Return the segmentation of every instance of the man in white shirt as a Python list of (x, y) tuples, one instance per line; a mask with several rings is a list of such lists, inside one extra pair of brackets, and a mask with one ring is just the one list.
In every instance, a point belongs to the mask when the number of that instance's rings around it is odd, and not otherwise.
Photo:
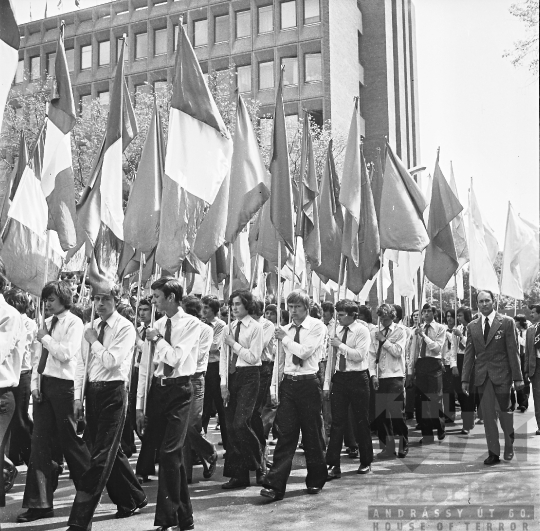
[(223, 476), (231, 478), (221, 486), (225, 489), (242, 488), (250, 485), (250, 470), (256, 470), (258, 484), (262, 479), (262, 447), (251, 425), (251, 420), (259, 392), (261, 359), (263, 348), (263, 327), (253, 317), (255, 310), (252, 294), (246, 290), (236, 290), (231, 294), (229, 301), (235, 321), (227, 325), (220, 362), (221, 391), (225, 409), (225, 419), (227, 423), (228, 443)]
[[(94, 293), (93, 300), (98, 317), (93, 324), (86, 325), (75, 372), (75, 396), (74, 409), (76, 420), (84, 416), (83, 399), (86, 399), (86, 423), (85, 436), (91, 449), (91, 461), (89, 469), (80, 478), (68, 523), (72, 531), (86, 530), (91, 526), (91, 522), (105, 486), (111, 500), (118, 508), (116, 518), (128, 517), (147, 504), (147, 499), (120, 445), (120, 441), (127, 412), (127, 386), (136, 335), (135, 326), (116, 311), (119, 291), (116, 287), (109, 291)], [(82, 393), (83, 383), (87, 379), (85, 397)], [(88, 372), (86, 372), (86, 361), (88, 357)]]
[(84, 326), (81, 320), (70, 311), (73, 293), (69, 284), (63, 281), (53, 281), (44, 286), (41, 297), (45, 304), (45, 310), (50, 316), (45, 321), (45, 326), (37, 332), (37, 339), (42, 344), (34, 361), (31, 386), (32, 392), (34, 426), (32, 436), (31, 454), (23, 500), (23, 507), (29, 509), (17, 517), (17, 522), (27, 522), (53, 516), (53, 494), (57, 484), (61, 463), (56, 463), (53, 459), (53, 445), (59, 444), (68, 464), (71, 477), (77, 489), (83, 475), (90, 467), (90, 453), (82, 438), (77, 436), (77, 421), (74, 414), (74, 382), (77, 358), (80, 354)]
[(321, 387), (318, 375), (320, 355), (320, 349), (324, 347), (324, 342), (327, 331), (323, 322), (309, 316), (310, 300), (308, 294), (302, 290), (294, 290), (287, 296), (287, 303), (292, 319), (292, 323), (276, 328), (275, 338), (282, 343), (284, 355), (280, 354), (274, 365), (274, 379), (284, 374), (279, 390), (279, 402), (275, 421), (278, 428), (279, 438), (273, 455), (273, 465), (264, 480), (261, 495), (275, 501), (283, 499), (301, 431), (307, 469), (306, 485), (308, 494), (319, 494), (327, 480), (327, 470), (325, 458), (325, 445), (322, 433), (321, 398)]
[(356, 320), (358, 308), (354, 301), (343, 299), (336, 304), (336, 308), (339, 325), (335, 336), (330, 339), (332, 349), (327, 366), (323, 390), (325, 396), (330, 395), (332, 415), (332, 421), (329, 444), (327, 449), (326, 462), (329, 467), (328, 479), (337, 479), (341, 477), (340, 458), (344, 434), (349, 416), (349, 407), (352, 406), (357, 442), (359, 446), (360, 466), (358, 470), (359, 475), (369, 473), (373, 458), (373, 454), (369, 418), (370, 391), (368, 369), (368, 354), (370, 343), (369, 329), (362, 323)]
[[(163, 529), (178, 526), (183, 530), (194, 529), (193, 514), (183, 459), (183, 454), (192, 394), (191, 377), (196, 373), (200, 336), (200, 322), (196, 317), (186, 314), (182, 308), (183, 289), (178, 280), (173, 277), (162, 277), (152, 284), (152, 299), (157, 311), (164, 314), (146, 334), (147, 344), (144, 348), (139, 373), (137, 408), (137, 424), (140, 433), (155, 432), (156, 439), (159, 443), (159, 476), (158, 493), (154, 524)], [(146, 420), (143, 411), (143, 404), (147, 391), (147, 372), (149, 367), (153, 375), (147, 401), (148, 406)]]
[(428, 444), (434, 441), (434, 429), (440, 442), (446, 437), (444, 422), (439, 414), (443, 409), (442, 378), (442, 353), (446, 337), (446, 327), (434, 320), (436, 308), (429, 304), (425, 304), (422, 309), (422, 316), (423, 322), (422, 326), (415, 329), (415, 335), (412, 341), (410, 363), (408, 369), (408, 381), (415, 379), (416, 386), (421, 395), (422, 403), (422, 418), (421, 429), (423, 437), (419, 444)]
[(536, 435), (540, 435), (540, 304), (536, 303), (529, 307), (531, 311), (530, 317), (533, 325), (528, 329), (526, 334), (525, 357), (525, 363), (523, 369), (525, 381), (530, 380), (535, 410), (535, 416), (537, 424)]
[[(3, 264), (0, 259), (0, 407), (0, 458), (2, 466), (0, 472), (0, 507), (5, 507), (4, 460), (4, 451), (10, 432), (10, 426), (15, 408), (15, 401), (13, 389), (18, 386), (24, 350), (22, 340), (24, 333), (24, 325), (20, 313), (14, 308), (5, 302), (3, 294), (8, 283)], [(14, 480), (17, 468), (10, 466), (8, 482)]]
[(380, 321), (380, 329), (374, 329), (371, 333), (371, 341), (369, 353), (369, 370), (375, 391), (377, 432), (382, 452), (377, 455), (377, 459), (390, 459), (395, 458), (395, 436), (399, 437), (398, 457), (405, 458), (408, 452), (408, 429), (403, 417), (403, 404), (407, 334), (405, 327), (395, 322), (396, 314), (396, 308), (388, 304), (383, 304), (378, 307), (377, 311)]

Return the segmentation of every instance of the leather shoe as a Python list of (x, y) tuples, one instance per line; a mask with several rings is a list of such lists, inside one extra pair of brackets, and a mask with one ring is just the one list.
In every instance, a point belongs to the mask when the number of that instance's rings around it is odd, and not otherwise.
[(274, 501), (279, 501), (283, 499), (284, 495), (284, 494), (270, 488), (264, 488), (260, 491), (260, 495), (264, 497), (268, 498)]
[(504, 455), (503, 453), (504, 460), (509, 461), (510, 461), (513, 459), (514, 455), (514, 451), (513, 446), (511, 446), (507, 448), (505, 446)]
[(231, 489), (249, 487), (250, 485), (249, 479), (247, 482), (245, 481), (240, 480), (236, 478), (231, 478), (230, 480), (225, 483), (221, 485), (222, 489)]
[(489, 466), (490, 465), (494, 465), (499, 463), (501, 461), (500, 460), (499, 456), (492, 454), (491, 454), (484, 460), (484, 464)]
[(336, 466), (329, 468), (327, 479), (328, 480), (340, 479), (341, 477), (341, 471), (340, 467)]
[(12, 465), (8, 468), (10, 468), (7, 472), (7, 476), (8, 477), (4, 476), (4, 493), (7, 493), (6, 494), (13, 488), (18, 472), (17, 468), (13, 465)]
[(398, 452), (398, 458), (405, 458), (407, 455), (409, 451), (409, 448), (407, 447), (405, 448), (403, 448), (403, 450)]
[(142, 509), (143, 508), (148, 504), (148, 500), (146, 496), (143, 501), (134, 508), (126, 511), (127, 510), (119, 509), (115, 515), (115, 518), (119, 519), (133, 516), (138, 509)]
[(378, 459), (384, 460), (385, 459), (395, 459), (396, 455), (395, 452), (390, 452), (386, 450), (383, 450), (383, 451), (377, 454), (376, 457)]
[(208, 461), (208, 469), (203, 470), (203, 476), (205, 479), (209, 479), (212, 477), (216, 470), (218, 458), (218, 455), (215, 451), (214, 453)]
[(446, 433), (442, 433), (441, 435), (440, 433), (437, 437), (439, 441), (443, 441), (446, 437)]
[(463, 429), (460, 432), (460, 434), (464, 435), (468, 435), (469, 434), (469, 430)]
[(195, 529), (195, 527), (194, 523), (192, 523), (185, 526), (178, 526), (178, 529), (181, 531), (190, 531)]
[(536, 435), (540, 435), (540, 429), (537, 429), (536, 431)]
[(36, 508), (31, 508), (26, 511), (18, 515), (16, 519), (17, 523), (24, 523), (34, 521), (45, 518), (50, 518), (54, 516), (54, 510), (51, 508), (42, 509)]
[(358, 474), (369, 474), (367, 473), (371, 472), (371, 465), (369, 465), (365, 467), (360, 466), (357, 471)]
[(262, 467), (256, 470), (256, 481), (257, 485), (261, 485), (265, 482), (264, 481), (266, 475), (265, 471)]
[(352, 459), (358, 458), (359, 456), (359, 450), (354, 448), (350, 448), (348, 452), (348, 457)]
[(307, 494), (315, 495), (316, 494), (320, 494), (322, 490), (322, 488), (316, 487), (308, 487), (306, 490)]

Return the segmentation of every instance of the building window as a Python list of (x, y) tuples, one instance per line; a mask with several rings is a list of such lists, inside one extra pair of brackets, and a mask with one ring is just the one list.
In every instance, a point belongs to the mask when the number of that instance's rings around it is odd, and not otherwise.
[(198, 20), (194, 22), (194, 47), (204, 46), (208, 44), (208, 22), (205, 18), (204, 20)]
[(313, 53), (311, 54), (305, 54), (305, 82), (318, 82), (322, 81), (322, 72), (321, 53)]
[(107, 91), (103, 91), (98, 93), (98, 97), (100, 105), (105, 106), (109, 105), (110, 99), (110, 94), (108, 90)]
[(110, 40), (99, 42), (98, 49), (98, 66), (105, 66), (110, 64)]
[(154, 89), (154, 93), (157, 93), (166, 91), (167, 87), (167, 81), (166, 81), (160, 80), (162, 81), (155, 81), (153, 85)]
[(86, 70), (92, 68), (92, 46), (90, 45), (80, 46), (80, 70)]
[(46, 55), (47, 73), (49, 75), (54, 75), (55, 70), (55, 66), (56, 52), (51, 52)]
[(259, 89), (261, 90), (270, 89), (274, 87), (274, 63), (275, 62), (271, 61), (259, 63)]
[(15, 76), (15, 81), (14, 79), (15, 84), (19, 84), (23, 82), (24, 78), (24, 59), (22, 59), (18, 61), (18, 63), (17, 68)]
[(304, 24), (306, 25), (318, 23), (320, 22), (320, 0), (304, 0)]
[(135, 53), (135, 60), (146, 58), (147, 57), (148, 41), (148, 33), (140, 33), (136, 34)]
[(241, 11), (236, 13), (236, 38), (239, 39), (249, 37), (251, 34), (251, 20), (250, 11)]
[(258, 33), (261, 34), (273, 32), (274, 25), (273, 24), (273, 5), (258, 7)]
[(173, 49), (174, 53), (177, 49), (179, 36), (179, 24), (175, 24), (173, 27)]
[(66, 54), (66, 58), (69, 72), (73, 72), (74, 70), (74, 48), (70, 48), (65, 50)]
[(167, 55), (167, 28), (162, 29), (158, 29), (154, 31), (154, 55), (158, 56), (159, 55)]
[(40, 56), (30, 57), (30, 81), (34, 81), (39, 79), (40, 77)]
[(84, 118), (88, 118), (90, 115), (90, 107), (92, 99), (91, 94), (86, 94), (88, 95), (81, 95), (79, 98), (79, 109), (80, 113)]
[(281, 29), (288, 29), (297, 27), (296, 10), (296, 0), (290, 1), (285, 1), (281, 3)]
[(237, 81), (238, 91), (241, 93), (247, 92), (251, 92), (252, 86), (251, 79), (252, 69), (251, 65), (241, 66), (237, 67)]
[(282, 58), (281, 63), (284, 66), (283, 81), (284, 86), (294, 85), (298, 85), (298, 60), (295, 56), (294, 58)]
[(216, 16), (214, 20), (215, 26), (215, 37), (214, 42), (216, 43), (229, 42), (229, 15), (224, 15), (222, 16)]

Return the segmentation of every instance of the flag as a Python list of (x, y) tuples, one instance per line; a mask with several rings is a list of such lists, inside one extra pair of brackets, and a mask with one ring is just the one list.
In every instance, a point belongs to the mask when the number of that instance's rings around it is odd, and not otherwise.
[(333, 156), (333, 143), (331, 139), (328, 145), (325, 167), (321, 183), (319, 203), (319, 225), (325, 229), (320, 233), (321, 251), (321, 262), (319, 266), (313, 266), (313, 270), (319, 275), (324, 277), (326, 283), (328, 278), (337, 283), (339, 280), (339, 269), (340, 265), (343, 218), (342, 208), (339, 202), (340, 187)]
[(122, 205), (122, 184), (123, 180), (122, 163), (122, 153), (133, 138), (137, 130), (136, 123), (131, 121), (134, 115), (130, 98), (124, 78), (124, 65), (125, 41), (123, 41), (121, 53), (116, 70), (105, 137), (96, 159), (87, 185), (77, 206), (78, 221), (77, 228), (77, 247), (69, 252), (74, 252), (82, 243), (86, 243), (86, 252), (89, 259), (88, 277), (94, 293), (107, 292), (116, 284), (119, 259), (124, 238), (123, 224), (124, 216)]
[(380, 209), (382, 197), (383, 181), (383, 170), (382, 163), (381, 152), (380, 148), (377, 148), (377, 154), (375, 160), (375, 162), (372, 166), (371, 179), (371, 187), (373, 198), (375, 208), (377, 217), (377, 221), (380, 222)]
[(359, 265), (358, 233), (360, 224), (361, 194), (362, 180), (361, 173), (360, 148), (358, 105), (358, 98), (356, 98), (349, 133), (345, 154), (339, 201), (345, 210), (344, 215), (342, 246), (342, 254), (349, 258), (355, 266)]
[(0, 211), (0, 232), (7, 221), (7, 217), (10, 205), (14, 197), (24, 171), (28, 162), (28, 153), (24, 131), (21, 131), (19, 141), (18, 158), (10, 175), (6, 180), (5, 191)]
[(76, 122), (76, 113), (63, 40), (64, 28), (62, 23), (59, 34), (55, 62), (55, 82), (57, 95), (50, 101), (46, 128), (47, 132), (44, 143), (41, 176), (41, 185), (48, 204), (48, 228), (57, 231), (64, 252), (76, 245), (76, 215), (74, 175), (71, 154), (71, 132)]
[[(124, 238), (123, 262), (127, 259), (134, 259), (139, 262), (141, 253), (145, 254), (147, 261), (156, 248), (158, 241), (160, 226), (160, 218), (162, 195), (162, 185), (165, 159), (163, 129), (161, 119), (155, 99), (154, 98), (153, 112), (148, 131), (142, 151), (136, 177), (131, 188), (123, 222)], [(122, 266), (118, 270), (123, 271)]]
[(497, 276), (486, 244), (485, 231), (481, 213), (475, 196), (472, 181), (469, 196), (469, 214), (468, 218), (469, 232), (469, 253), (470, 257), (469, 274), (469, 283), (477, 289), (486, 289), (498, 294), (499, 292), (499, 286)]
[(0, 0), (0, 63), (2, 66), (2, 74), (0, 77), (0, 130), (1, 132), (4, 110), (12, 83), (17, 70), (19, 56), (18, 52), (20, 45), (20, 38), (19, 29), (14, 15), (14, 11), (10, 0)]
[(431, 242), (427, 245), (424, 267), (425, 276), (435, 285), (441, 289), (445, 288), (450, 279), (458, 269), (459, 265), (452, 232), (451, 223), (464, 209), (453, 193), (440, 168), (437, 156), (434, 174), (428, 226), (428, 232)]
[(270, 178), (259, 150), (255, 133), (246, 107), (243, 100), (239, 94), (237, 104), (237, 111), (236, 124), (230, 173), (225, 178), (214, 202), (210, 208), (197, 233), (194, 246), (194, 252), (204, 263), (208, 262), (217, 249), (226, 242), (234, 243), (237, 237), (270, 196)]
[(484, 234), (486, 245), (491, 262), (495, 264), (499, 251), (499, 244), (494, 231), (486, 219), (484, 222)]
[(311, 134), (309, 124), (309, 120), (307, 113), (304, 118), (301, 157), (301, 167), (299, 183), (299, 203), (297, 211), (296, 228), (295, 235), (302, 237), (304, 250), (309, 260), (312, 267), (318, 266), (321, 262), (321, 248), (319, 222), (319, 216), (318, 199), (319, 193), (318, 189), (316, 171)]
[(361, 190), (360, 223), (357, 235), (357, 243), (359, 251), (359, 261), (358, 266), (348, 259), (347, 266), (347, 288), (357, 295), (360, 292), (367, 281), (374, 277), (379, 269), (380, 265), (380, 245), (379, 232), (376, 213), (371, 186), (365, 161), (361, 152)]
[[(263, 206), (260, 213), (255, 230), (257, 233), (256, 245), (254, 245), (255, 252), (263, 257), (268, 263), (270, 270), (273, 271), (278, 265), (278, 247), (283, 241), (274, 226), (271, 220), (271, 201), (267, 201)], [(286, 263), (289, 252), (286, 246), (282, 245), (281, 260), (280, 269)]]
[[(465, 225), (463, 217), (463, 212), (460, 212), (451, 223), (452, 230), (457, 257), (460, 268), (469, 261), (469, 254), (466, 235)], [(459, 198), (452, 163), (450, 163), (450, 187), (454, 195), (459, 202)]]
[(281, 71), (276, 98), (273, 125), (272, 155), (270, 165), (271, 183), (270, 210), (269, 208), (270, 219), (281, 240), (290, 253), (294, 253), (295, 244), (294, 237), (293, 209), (291, 180), (289, 170), (289, 161), (283, 99), (283, 76)]
[(232, 150), (232, 141), (204, 78), (196, 56), (182, 25), (180, 26), (175, 66), (175, 78), (169, 118), (169, 126), (162, 201), (160, 231), (156, 257), (158, 264), (172, 272), (178, 271), (185, 257), (192, 251), (197, 232), (208, 208), (214, 202), (223, 182), (230, 170)]
[(517, 216), (509, 202), (503, 257), (501, 284), (501, 293), (513, 298), (523, 300), (524, 294), (532, 288), (539, 270), (539, 232), (538, 227), (528, 223)]
[(409, 251), (422, 251), (429, 244), (429, 238), (422, 218), (426, 207), (426, 202), (418, 186), (388, 144), (387, 144), (379, 227), (381, 248)]

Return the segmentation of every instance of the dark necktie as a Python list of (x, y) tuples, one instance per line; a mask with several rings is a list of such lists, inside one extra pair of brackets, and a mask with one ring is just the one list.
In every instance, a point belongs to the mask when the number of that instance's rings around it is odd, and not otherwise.
[(486, 344), (487, 342), (488, 337), (490, 330), (490, 326), (489, 321), (486, 317), (485, 319), (484, 330), (484, 340)]
[(100, 326), (100, 330), (99, 332), (97, 341), (103, 345), (104, 347), (104, 338), (105, 328), (107, 324), (106, 321), (102, 321), (99, 326)]
[[(345, 357), (341, 352), (340, 357), (338, 370), (341, 372), (345, 372), (346, 370), (346, 359)], [(347, 338), (349, 330), (349, 327), (344, 327), (343, 330), (343, 334), (341, 339), (342, 343), (346, 345)]]
[[(379, 344), (376, 356), (376, 364), (378, 364), (380, 359), (380, 354), (381, 356), (382, 349), (384, 342), (385, 341), (379, 341)], [(383, 335), (386, 337), (387, 337), (389, 329), (389, 327), (385, 327), (382, 331)]]
[[(164, 340), (171, 345), (171, 335), (172, 323), (170, 318), (168, 318), (166, 322)], [(165, 377), (169, 377), (172, 373), (174, 369), (170, 364), (164, 363), (164, 367), (163, 369), (164, 375)]]
[[(303, 363), (303, 360), (299, 357), (293, 354), (292, 359), (294, 365), (302, 367)], [(300, 343), (300, 330), (303, 326), (299, 325), (294, 328), (296, 328), (296, 332), (294, 338), (294, 342), (299, 343)]]
[[(229, 368), (229, 373), (233, 375), (236, 371), (236, 365), (238, 356), (234, 351), (232, 346), (231, 349), (232, 354), (231, 361)], [(241, 321), (238, 321), (235, 331), (234, 339), (236, 343), (239, 343), (239, 339), (240, 331)]]
[[(426, 357), (426, 353), (427, 345), (426, 341), (422, 338), (422, 343), (420, 355), (420, 358), (424, 358)], [(427, 324), (425, 326), (424, 332), (426, 336), (428, 335), (428, 331), (431, 325)]]
[(535, 326), (534, 344), (535, 348), (539, 349), (540, 347), (540, 327), (538, 322)]
[[(143, 342), (146, 341), (146, 334), (148, 326), (143, 326), (143, 329), (141, 335), (141, 339)], [(137, 363), (140, 364), (142, 356), (142, 348), (140, 348), (139, 351), (137, 359)]]
[[(39, 374), (43, 374), (46, 364), (48, 358), (49, 352), (45, 347), (42, 347), (42, 351), (37, 370)], [(51, 321), (51, 326), (48, 331), (48, 335), (51, 335), (58, 321), (58, 316), (54, 315)]]

